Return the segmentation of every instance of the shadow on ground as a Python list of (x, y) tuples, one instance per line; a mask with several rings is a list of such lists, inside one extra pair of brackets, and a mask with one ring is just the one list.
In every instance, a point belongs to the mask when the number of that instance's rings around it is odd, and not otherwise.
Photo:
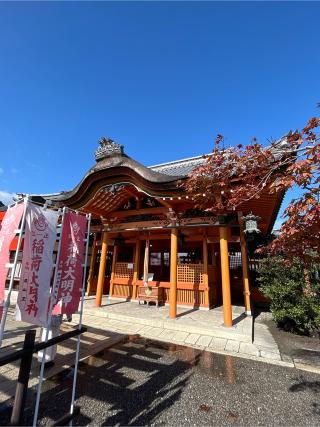
[[(196, 366), (199, 360), (201, 352), (191, 348), (185, 360), (176, 359), (176, 355), (169, 360), (161, 361), (163, 354), (163, 345), (158, 347), (153, 343), (152, 348), (146, 341), (136, 343), (136, 337), (134, 341), (119, 345), (90, 357), (85, 362), (79, 364), (77, 391), (77, 398), (78, 404), (89, 398), (95, 401), (95, 412), (100, 409), (96, 407), (100, 405), (102, 410), (100, 425), (144, 425), (151, 424), (161, 412), (169, 408), (180, 396), (182, 391), (187, 384), (190, 373), (190, 366)], [(44, 384), (39, 415), (39, 424), (51, 424), (69, 411), (72, 385), (73, 369), (64, 372), (50, 379)], [(31, 425), (32, 421), (34, 396), (35, 390), (33, 389), (28, 398), (28, 407), (24, 421), (25, 425)], [(74, 421), (74, 425), (86, 425), (95, 421), (86, 415), (80, 414)], [(9, 412), (7, 408), (7, 414), (3, 413), (9, 422)], [(171, 346), (173, 354), (176, 346)], [(5, 421), (2, 417), (1, 424)]]
[[(320, 389), (320, 380), (318, 374), (304, 373), (298, 376), (296, 370), (214, 353), (173, 344), (167, 344), (131, 336), (127, 342), (120, 343), (87, 358), (85, 362), (80, 363), (75, 404), (81, 409), (81, 414), (74, 419), (73, 425), (221, 425), (304, 425), (307, 419), (309, 425), (319, 425), (320, 410), (318, 400)], [(69, 368), (44, 383), (39, 416), (39, 425), (51, 425), (69, 411), (72, 385), (73, 370)], [(24, 425), (31, 425), (35, 398), (35, 389), (31, 389), (28, 398)], [(8, 425), (10, 413), (9, 401), (6, 409), (3, 405), (0, 415), (0, 425)]]

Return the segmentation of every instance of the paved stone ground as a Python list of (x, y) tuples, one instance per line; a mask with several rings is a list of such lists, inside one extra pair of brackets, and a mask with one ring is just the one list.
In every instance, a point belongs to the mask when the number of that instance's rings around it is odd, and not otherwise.
[(260, 323), (256, 324), (253, 333), (253, 318), (244, 316), (242, 307), (233, 307), (233, 317), (235, 324), (232, 328), (225, 328), (222, 324), (223, 315), (222, 308), (206, 311), (179, 308), (177, 319), (168, 319), (168, 307), (163, 307), (159, 309), (154, 306), (139, 305), (135, 303), (115, 301), (105, 298), (102, 308), (95, 308), (92, 299), (86, 301), (84, 316), (84, 323), (99, 328), (103, 328), (122, 333), (138, 334), (147, 338), (157, 339), (161, 341), (187, 345), (195, 348), (257, 360), (265, 361), (271, 363), (294, 367), (293, 360), (289, 356), (281, 355), (277, 344), (267, 326)]
[[(139, 335), (143, 337), (168, 343), (185, 345), (200, 350), (250, 359), (254, 361), (262, 361), (281, 366), (294, 367), (320, 373), (320, 367), (315, 364), (304, 364), (281, 351), (269, 329), (268, 325), (258, 320), (254, 326), (254, 341), (251, 343), (252, 323), (252, 318), (247, 318), (242, 316), (243, 307), (234, 307), (234, 318), (237, 323), (234, 328), (225, 328), (221, 325), (222, 317), (222, 310), (200, 311), (195, 311), (188, 309), (179, 309), (178, 318), (173, 320), (168, 319), (166, 307), (159, 309), (136, 304), (113, 301), (104, 301), (106, 305), (101, 309), (93, 308), (93, 301), (89, 299), (86, 303), (84, 315), (84, 324), (89, 327), (88, 332), (83, 335), (81, 349), (81, 360), (96, 353), (103, 348), (110, 346), (130, 335)], [(5, 341), (0, 351), (0, 355), (22, 347), (25, 330), (30, 328), (30, 325), (14, 321), (10, 315), (6, 327)], [(16, 363), (0, 367), (0, 402), (4, 401), (14, 395), (18, 370), (18, 361)], [(73, 365), (76, 337), (59, 346), (55, 366), (46, 371), (46, 378), (52, 376)], [(37, 384), (39, 365), (34, 355), (30, 385)], [(78, 317), (74, 316), (73, 322), (63, 325), (63, 332), (77, 325)]]
[[(204, 425), (279, 426), (318, 426), (320, 422), (320, 405), (319, 401), (320, 385), (319, 375), (279, 366), (272, 366), (254, 361), (222, 355), (173, 344), (163, 344), (153, 340), (137, 339), (115, 346), (80, 365), (76, 404), (81, 410), (81, 415), (74, 420), (74, 425), (150, 425), (154, 426), (191, 425), (200, 426)], [(71, 382), (70, 375), (65, 373), (47, 381), (40, 408), (40, 425), (50, 425), (69, 410)], [(34, 394), (30, 393), (28, 402), (29, 408), (24, 424), (30, 425), (34, 400)], [(0, 419), (0, 424), (6, 424), (9, 420), (4, 414)]]
[(85, 306), (85, 313), (106, 318), (138, 323), (180, 331), (186, 331), (192, 333), (197, 333), (201, 330), (208, 335), (249, 342), (252, 342), (252, 318), (244, 315), (244, 308), (240, 306), (232, 306), (233, 326), (229, 328), (224, 327), (223, 322), (223, 310), (221, 306), (210, 310), (199, 309), (191, 307), (177, 307), (177, 319), (169, 319), (169, 306), (162, 306), (158, 308), (154, 305), (139, 305), (138, 302), (130, 302), (104, 297), (100, 308), (95, 308), (95, 298), (91, 297), (86, 297)]

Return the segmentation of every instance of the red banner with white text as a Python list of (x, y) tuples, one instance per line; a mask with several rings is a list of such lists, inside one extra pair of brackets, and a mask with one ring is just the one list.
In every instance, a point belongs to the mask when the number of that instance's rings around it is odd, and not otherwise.
[(17, 320), (21, 320), (30, 323), (42, 326), (46, 326), (47, 322), (50, 288), (50, 284), (53, 268), (53, 252), (56, 240), (56, 230), (58, 213), (29, 203), (27, 208), (22, 265), (18, 297), (15, 316)]
[(64, 217), (62, 230), (60, 255), (57, 264), (58, 271), (57, 272), (55, 304), (53, 314), (74, 314), (78, 309), (82, 291), (83, 271), (83, 265), (85, 257), (85, 237), (87, 224), (87, 220), (86, 216), (72, 212), (66, 212)]
[(23, 202), (8, 208), (1, 224), (0, 235), (0, 320), (1, 320), (5, 295), (5, 285), (9, 268), (7, 265), (10, 261), (10, 245), (16, 234), (16, 230), (18, 229), (24, 211), (25, 205)]

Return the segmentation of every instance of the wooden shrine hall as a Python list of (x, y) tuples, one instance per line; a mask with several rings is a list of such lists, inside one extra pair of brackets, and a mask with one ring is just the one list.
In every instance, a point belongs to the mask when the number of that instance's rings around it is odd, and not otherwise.
[(283, 194), (265, 194), (258, 199), (244, 204), (239, 211), (231, 215), (219, 216), (219, 221), (209, 213), (196, 210), (191, 196), (184, 193), (181, 183), (193, 169), (205, 161), (202, 156), (149, 167), (142, 165), (125, 154), (122, 146), (109, 139), (103, 138), (99, 142), (100, 146), (95, 153), (96, 163), (73, 190), (49, 195), (33, 196), (36, 200), (44, 200), (57, 207), (66, 206), (79, 211), (92, 214), (90, 262), (87, 293), (95, 296), (97, 307), (101, 306), (102, 295), (134, 301), (147, 301), (153, 299), (159, 303), (168, 304), (170, 318), (176, 317), (178, 305), (197, 307), (206, 309), (223, 304), (224, 325), (232, 326), (232, 302), (242, 303), (247, 314), (251, 314), (251, 305), (247, 250), (242, 217), (251, 212), (261, 217), (259, 228), (262, 234), (267, 234), (272, 228), (282, 200)]

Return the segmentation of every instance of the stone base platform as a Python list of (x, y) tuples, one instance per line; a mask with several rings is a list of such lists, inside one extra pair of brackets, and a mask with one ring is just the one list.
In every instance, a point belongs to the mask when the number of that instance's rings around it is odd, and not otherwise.
[(102, 318), (140, 325), (151, 326), (157, 328), (179, 332), (183, 332), (233, 340), (241, 342), (252, 343), (253, 331), (253, 317), (245, 315), (244, 307), (236, 306), (232, 306), (233, 316), (233, 327), (225, 327), (223, 324), (223, 308), (219, 307), (206, 311), (190, 307), (178, 307), (176, 319), (169, 319), (169, 309), (167, 306), (157, 307), (153, 305), (140, 305), (136, 302), (132, 302), (115, 299), (103, 298), (102, 304), (99, 308), (95, 306), (95, 299), (92, 297), (87, 297), (85, 303), (84, 313), (85, 319), (90, 325), (90, 317)]

